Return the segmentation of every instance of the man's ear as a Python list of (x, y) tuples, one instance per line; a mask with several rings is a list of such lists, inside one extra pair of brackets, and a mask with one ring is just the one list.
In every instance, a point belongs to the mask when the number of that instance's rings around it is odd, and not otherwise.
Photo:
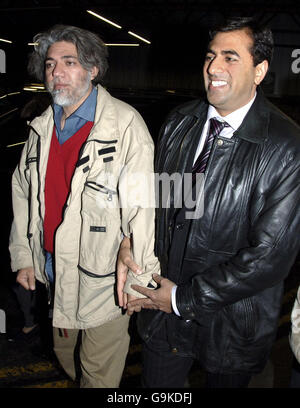
[(265, 60), (260, 63), (256, 65), (255, 70), (255, 76), (254, 81), (257, 86), (261, 83), (265, 76), (268, 70), (269, 66), (268, 62), (269, 61)]
[(95, 66), (91, 69), (90, 73), (91, 71), (91, 80), (93, 80), (97, 75), (99, 71), (99, 69)]

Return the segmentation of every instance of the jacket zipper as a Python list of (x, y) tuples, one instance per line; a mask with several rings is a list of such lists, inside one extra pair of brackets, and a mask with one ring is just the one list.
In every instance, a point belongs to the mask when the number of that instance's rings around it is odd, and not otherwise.
[[(37, 136), (37, 170), (38, 186), (38, 190), (37, 199), (39, 204), (38, 208), (39, 208), (38, 212), (41, 220), (42, 222), (41, 206), (41, 202), (40, 198), (41, 190), (40, 169), (40, 165), (41, 147), (40, 136), (32, 126), (31, 128), (35, 133)], [(52, 300), (51, 290), (50, 285), (49, 279), (47, 274), (45, 271), (45, 267), (42, 272), (45, 279), (45, 284), (47, 291), (48, 301), (48, 305), (50, 305)], [(41, 248), (43, 248), (43, 240), (42, 231), (40, 231), (40, 238)]]
[[(183, 147), (184, 142), (188, 136), (197, 124), (198, 124), (199, 120), (200, 119), (196, 119), (196, 121), (191, 126), (186, 133), (181, 143), (178, 158), (176, 165), (176, 171), (177, 171)], [(166, 214), (165, 218), (166, 222), (165, 229), (166, 232), (169, 237), (169, 246), (170, 244), (170, 234), (168, 235), (169, 229), (168, 231), (170, 221), (168, 215), (168, 209), (166, 209)]]
[(85, 184), (86, 186), (91, 188), (95, 190), (103, 193), (108, 195), (107, 201), (112, 201), (112, 196), (117, 194), (117, 192), (113, 190), (109, 189), (106, 187), (102, 185), (92, 181), (89, 181), (85, 182)]

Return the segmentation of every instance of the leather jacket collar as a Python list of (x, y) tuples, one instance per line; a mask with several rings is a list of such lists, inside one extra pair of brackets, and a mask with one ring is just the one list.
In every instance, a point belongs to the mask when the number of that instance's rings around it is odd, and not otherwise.
[[(269, 112), (267, 108), (268, 102), (264, 96), (263, 92), (258, 86), (257, 91), (257, 95), (254, 102), (241, 125), (234, 134), (234, 137), (238, 137), (247, 141), (262, 144), (267, 137), (268, 132), (267, 131), (269, 123)], [(182, 115), (187, 116), (193, 116), (203, 120), (207, 117), (208, 103), (206, 99), (203, 103), (196, 99), (194, 104), (185, 105), (179, 108), (177, 112)]]

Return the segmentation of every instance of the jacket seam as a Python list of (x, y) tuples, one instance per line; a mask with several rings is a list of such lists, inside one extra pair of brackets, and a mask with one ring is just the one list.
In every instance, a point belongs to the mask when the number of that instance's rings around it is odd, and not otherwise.
[(102, 275), (98, 275), (91, 272), (87, 270), (78, 264), (78, 266), (77, 266), (79, 270), (88, 276), (94, 278), (104, 278), (106, 277), (115, 275), (115, 272), (112, 272), (108, 274)]

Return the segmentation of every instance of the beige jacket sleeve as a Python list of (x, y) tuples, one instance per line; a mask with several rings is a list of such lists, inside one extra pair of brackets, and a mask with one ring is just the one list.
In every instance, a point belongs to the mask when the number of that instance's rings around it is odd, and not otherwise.
[(13, 174), (12, 179), (12, 203), (14, 216), (11, 229), (9, 241), (9, 248), (11, 259), (11, 268), (14, 272), (22, 268), (33, 266), (32, 253), (29, 245), (28, 236), (28, 231), (29, 199), (29, 184), (25, 176), (26, 168), (27, 142), (23, 149), (20, 161)]
[(295, 356), (299, 363), (300, 363), (300, 288), (299, 286), (297, 296), (295, 300), (291, 315), (291, 322), (292, 324), (290, 338), (290, 345), (293, 352)]
[(152, 278), (152, 274), (156, 273), (160, 274), (160, 265), (158, 259), (154, 256), (155, 204), (155, 195), (153, 166), (154, 156), (154, 149), (153, 142), (143, 121), (139, 116), (136, 116), (127, 130), (126, 136), (132, 140), (127, 156), (126, 164), (121, 173), (119, 183), (119, 191), (122, 220), (122, 227), (124, 235), (131, 238), (132, 252), (134, 261), (139, 265), (142, 271), (142, 275), (137, 275), (129, 270), (124, 291), (137, 297), (145, 297), (132, 289), (131, 284), (137, 284), (146, 287), (150, 284), (156, 288), (156, 283)]

